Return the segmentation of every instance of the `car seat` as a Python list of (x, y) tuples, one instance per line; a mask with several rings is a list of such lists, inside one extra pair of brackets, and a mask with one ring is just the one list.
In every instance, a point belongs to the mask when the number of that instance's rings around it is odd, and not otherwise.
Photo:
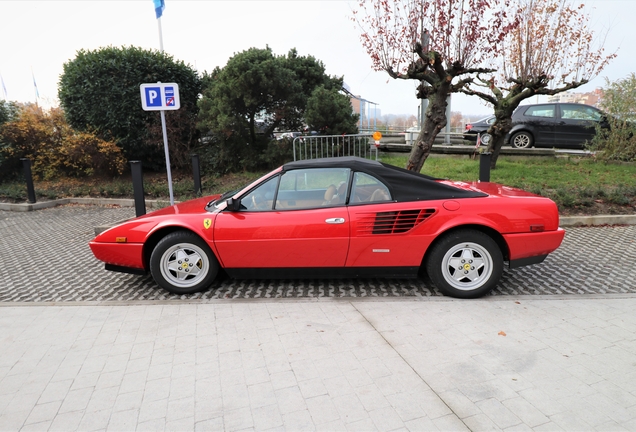
[(388, 194), (384, 189), (378, 188), (372, 194), (369, 200), (369, 202), (383, 201), (387, 201), (391, 199), (390, 198)]
[(332, 185), (329, 185), (325, 192), (324, 196), (324, 200), (322, 204), (323, 206), (332, 204), (333, 197), (334, 198), (337, 194), (337, 189), (335, 185), (331, 184)]

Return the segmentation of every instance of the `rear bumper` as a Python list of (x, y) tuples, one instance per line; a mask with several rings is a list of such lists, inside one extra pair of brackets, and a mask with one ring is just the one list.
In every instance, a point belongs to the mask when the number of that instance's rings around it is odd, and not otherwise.
[(565, 231), (560, 228), (554, 231), (526, 233), (520, 234), (508, 234), (503, 236), (509, 248), (509, 259), (512, 268), (514, 262), (517, 267), (524, 265), (534, 264), (542, 261), (550, 253), (557, 249), (561, 244), (565, 235)]
[(518, 259), (509, 261), (509, 268), (511, 268), (512, 269), (529, 265), (537, 264), (543, 262), (547, 256), (548, 255), (539, 255), (541, 256), (537, 256), (531, 257)]
[(464, 132), (463, 135), (463, 139), (465, 140), (472, 141), (476, 142), (477, 138), (477, 133)]

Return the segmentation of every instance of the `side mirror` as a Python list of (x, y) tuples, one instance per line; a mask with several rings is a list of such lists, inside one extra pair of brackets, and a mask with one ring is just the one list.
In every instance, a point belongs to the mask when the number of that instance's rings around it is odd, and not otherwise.
[(234, 211), (232, 212), (239, 211), (240, 207), (240, 200), (235, 200), (234, 198), (230, 198), (226, 201), (227, 209), (230, 211)]

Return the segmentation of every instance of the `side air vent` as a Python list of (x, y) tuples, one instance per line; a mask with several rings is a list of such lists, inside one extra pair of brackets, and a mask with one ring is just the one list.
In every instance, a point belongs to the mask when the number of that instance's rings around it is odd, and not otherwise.
[(370, 214), (359, 222), (358, 227), (358, 232), (360, 235), (377, 234), (394, 234), (405, 233), (413, 228), (435, 213), (435, 209), (423, 209), (419, 210), (409, 210), (386, 212), (379, 212), (374, 214)]

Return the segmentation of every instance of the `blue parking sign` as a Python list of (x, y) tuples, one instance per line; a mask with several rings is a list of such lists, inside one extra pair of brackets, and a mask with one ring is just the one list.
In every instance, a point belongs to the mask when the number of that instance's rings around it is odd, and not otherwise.
[(152, 111), (175, 110), (180, 108), (179, 89), (177, 83), (146, 83), (140, 85), (142, 108), (147, 111)]
[(162, 107), (161, 92), (161, 87), (144, 87), (145, 95), (145, 100), (146, 106), (151, 107)]

